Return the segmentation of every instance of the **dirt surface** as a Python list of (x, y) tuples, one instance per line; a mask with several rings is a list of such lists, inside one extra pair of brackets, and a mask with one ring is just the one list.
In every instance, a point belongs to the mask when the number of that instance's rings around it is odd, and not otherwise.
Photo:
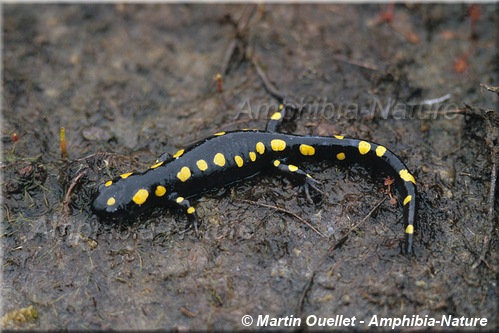
[[(313, 315), (319, 318), (357, 317), (356, 330), (366, 330), (372, 318), (440, 318), (444, 315), (489, 320), (483, 331), (497, 328), (497, 221), (498, 200), (490, 197), (492, 171), (490, 128), (483, 119), (452, 113), (468, 104), (474, 108), (496, 108), (497, 94), (480, 89), (480, 84), (497, 85), (497, 13), (495, 4), (465, 5), (249, 5), (3, 5), (3, 13), (2, 179), (3, 326), (11, 328), (60, 329), (114, 329), (242, 330), (242, 316), (254, 316), (253, 330), (259, 315), (281, 318), (304, 318)], [(98, 184), (122, 173), (149, 168), (160, 154), (178, 149), (221, 130), (265, 127), (268, 113), (259, 111), (278, 102), (265, 88), (256, 66), (283, 92), (306, 106), (302, 115), (286, 123), (282, 130), (299, 134), (333, 135), (339, 133), (378, 142), (397, 153), (416, 177), (420, 195), (414, 257), (400, 253), (404, 232), (401, 205), (390, 205), (383, 178), (362, 167), (342, 168), (326, 163), (301, 165), (318, 180), (326, 196), (314, 195), (315, 206), (286, 179), (270, 173), (200, 197), (195, 204), (202, 221), (199, 240), (192, 229), (185, 231), (186, 217), (175, 209), (156, 210), (130, 223), (119, 225), (98, 220), (89, 207)], [(69, 158), (61, 158), (59, 132), (65, 127)], [(214, 76), (223, 70), (223, 93), (218, 92)], [(299, 219), (314, 226), (322, 236)]]

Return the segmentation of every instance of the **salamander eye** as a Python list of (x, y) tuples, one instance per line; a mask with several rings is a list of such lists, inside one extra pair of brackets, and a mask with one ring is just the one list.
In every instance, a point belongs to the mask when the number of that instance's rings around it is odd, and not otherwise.
[(98, 186), (98, 191), (102, 191), (105, 187), (105, 184), (103, 183)]

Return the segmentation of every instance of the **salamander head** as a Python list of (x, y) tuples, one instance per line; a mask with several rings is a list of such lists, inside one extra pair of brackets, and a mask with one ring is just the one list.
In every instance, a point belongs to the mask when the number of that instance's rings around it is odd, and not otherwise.
[(115, 181), (109, 181), (99, 186), (98, 192), (92, 203), (92, 209), (94, 213), (100, 217), (111, 219), (120, 219), (130, 217), (142, 211), (149, 206), (148, 202), (149, 190), (140, 185), (139, 182), (134, 180), (134, 176), (131, 176), (127, 179), (119, 179)]

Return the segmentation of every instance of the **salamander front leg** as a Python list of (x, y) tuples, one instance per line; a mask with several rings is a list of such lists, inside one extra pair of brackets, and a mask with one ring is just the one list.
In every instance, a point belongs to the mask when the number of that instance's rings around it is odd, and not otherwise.
[(190, 223), (186, 226), (193, 225), (194, 225), (195, 232), (197, 237), (199, 237), (198, 228), (198, 218), (196, 213), (195, 208), (190, 205), (189, 201), (180, 196), (179, 197), (176, 193), (171, 197), (170, 201), (175, 204), (173, 205), (179, 206), (182, 210), (186, 212), (189, 222)]
[(267, 124), (266, 129), (267, 132), (276, 132), (278, 127), (283, 121), (286, 113), (286, 109), (284, 105), (280, 104), (277, 111), (271, 115), (271, 116)]
[(320, 183), (307, 173), (296, 166), (289, 164), (285, 164), (278, 160), (274, 160), (273, 164), (277, 169), (280, 172), (296, 180), (300, 183), (300, 191), (304, 191), (309, 202), (313, 203), (312, 199), (309, 192), (309, 188), (311, 188), (325, 196), (325, 193), (314, 184)]

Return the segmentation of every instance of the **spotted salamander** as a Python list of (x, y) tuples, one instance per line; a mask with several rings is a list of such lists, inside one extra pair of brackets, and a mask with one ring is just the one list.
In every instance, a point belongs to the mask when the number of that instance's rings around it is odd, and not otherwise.
[(252, 130), (241, 130), (218, 133), (187, 148), (177, 151), (174, 155), (164, 154), (147, 171), (125, 173), (114, 179), (100, 185), (92, 206), (94, 212), (99, 216), (106, 218), (119, 218), (128, 217), (153, 207), (168, 204), (179, 206), (185, 211), (197, 230), (197, 220), (195, 208), (189, 204), (188, 199), (204, 192), (216, 189), (256, 175), (267, 168), (272, 168), (297, 180), (307, 189), (314, 186), (314, 180), (309, 174), (290, 162), (310, 159), (321, 160), (332, 160), (340, 163), (349, 161), (376, 165), (394, 178), (402, 198), (404, 214), (406, 241), (406, 252), (411, 254), (416, 210), (417, 189), (415, 179), (401, 160), (392, 152), (383, 146), (369, 141), (350, 138), (338, 135), (332, 137), (316, 136), (303, 136), (279, 133), (276, 129), (283, 119), (286, 108), (282, 107), (272, 115), (267, 125), (266, 131)]

